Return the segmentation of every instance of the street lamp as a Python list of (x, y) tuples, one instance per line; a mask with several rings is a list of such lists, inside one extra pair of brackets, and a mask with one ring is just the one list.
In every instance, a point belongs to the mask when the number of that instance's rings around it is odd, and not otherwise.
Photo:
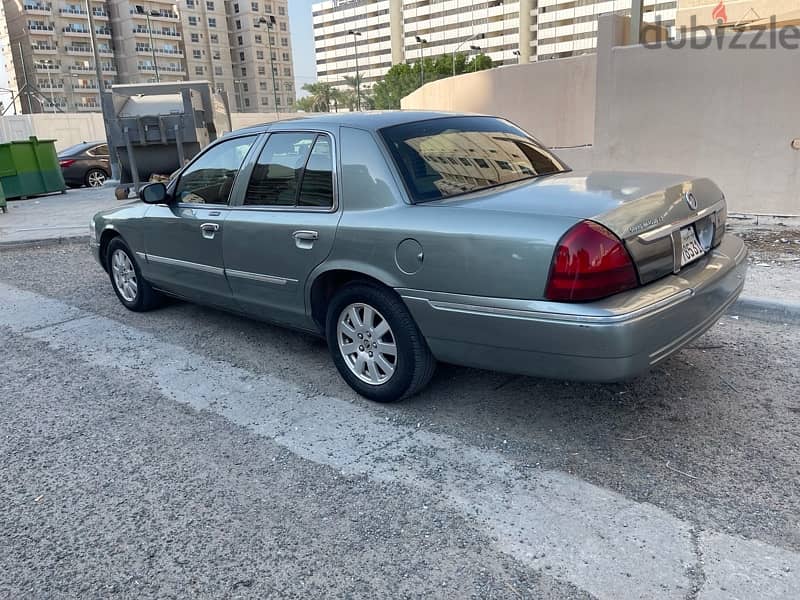
[[(474, 45), (470, 45), (470, 48), (472, 51), (479, 52), (482, 50), (480, 46)], [(473, 72), (477, 72), (477, 55), (473, 60)]]
[(521, 58), (521, 51), (519, 50), (515, 50), (511, 53), (517, 57), (518, 64), (520, 64)]
[(473, 35), (459, 43), (459, 44), (453, 52), (452, 55), (452, 60), (453, 76), (457, 75), (456, 74), (456, 65), (455, 61), (457, 52), (465, 43), (476, 40), (480, 40), (485, 39), (485, 33), (479, 33)]
[(360, 94), (360, 76), (358, 62), (358, 47), (357, 40), (362, 34), (354, 30), (349, 30), (347, 35), (353, 35), (354, 50), (355, 58), (355, 64), (356, 92), (356, 107), (357, 111), (361, 111)]
[(248, 81), (245, 79), (234, 79), (234, 84), (238, 86), (239, 90), (239, 108), (241, 112), (246, 112), (244, 106), (244, 92), (243, 87), (240, 85)]
[(428, 40), (421, 37), (420, 35), (415, 36), (416, 41), (420, 44), (420, 55), (421, 59), (420, 63), (421, 69), (421, 85), (424, 85), (424, 45), (428, 43)]
[(46, 67), (48, 72), (48, 79), (50, 91), (50, 95), (51, 107), (54, 114), (56, 112), (53, 93), (53, 88), (51, 72), (51, 65), (53, 65), (53, 61), (49, 59), (40, 60), (35, 62)]
[(266, 25), (268, 42), (270, 57), (270, 63), (272, 79), (273, 97), (275, 107), (276, 117), (278, 112), (277, 91), (277, 87), (275, 79), (275, 70), (273, 58), (272, 39), (271, 34), (274, 28), (276, 21), (274, 16), (270, 15), (268, 19), (262, 15), (255, 24), (257, 28), (261, 24)]

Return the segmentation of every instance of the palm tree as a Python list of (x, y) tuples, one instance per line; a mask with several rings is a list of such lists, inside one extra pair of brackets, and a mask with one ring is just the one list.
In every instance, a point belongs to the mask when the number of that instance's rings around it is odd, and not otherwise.
[(309, 93), (309, 100), (304, 104), (313, 111), (318, 112), (330, 112), (331, 107), (335, 94), (331, 84), (322, 82), (303, 84), (303, 89)]
[(360, 104), (362, 109), (368, 108), (371, 103), (367, 89), (363, 86), (363, 75), (359, 73), (354, 76), (344, 76), (344, 83), (349, 89), (345, 93), (348, 107), (351, 111), (355, 110), (359, 103), (357, 99), (357, 94), (360, 94)]

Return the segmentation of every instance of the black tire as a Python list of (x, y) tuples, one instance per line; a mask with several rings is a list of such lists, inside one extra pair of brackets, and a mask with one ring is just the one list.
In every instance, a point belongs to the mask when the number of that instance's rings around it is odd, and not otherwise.
[[(97, 168), (90, 168), (86, 173), (84, 177), (84, 182), (87, 187), (94, 188), (98, 188), (102, 186), (108, 178), (109, 174), (103, 169)], [(98, 174), (102, 175), (103, 179), (103, 184), (98, 185), (94, 186), (90, 183), (90, 179), (93, 174)]]
[[(369, 399), (380, 402), (393, 402), (415, 395), (428, 384), (435, 370), (436, 362), (423, 336), (402, 300), (390, 289), (366, 282), (354, 282), (344, 286), (335, 293), (328, 307), (326, 319), (326, 337), (333, 361), (344, 380), (359, 394)], [(361, 380), (348, 365), (339, 347), (337, 328), (342, 312), (352, 304), (365, 304), (371, 306), (383, 316), (391, 329), (397, 351), (394, 373), (384, 383), (370, 384)]]
[[(106, 252), (106, 264), (112, 287), (120, 302), (128, 309), (135, 312), (144, 312), (158, 307), (163, 302), (163, 296), (158, 292), (143, 278), (139, 267), (134, 255), (124, 241), (120, 237), (116, 237), (109, 242)], [(126, 299), (118, 287), (115, 279), (112, 259), (116, 251), (121, 251), (126, 254), (134, 269), (137, 287), (135, 295), (132, 300)]]

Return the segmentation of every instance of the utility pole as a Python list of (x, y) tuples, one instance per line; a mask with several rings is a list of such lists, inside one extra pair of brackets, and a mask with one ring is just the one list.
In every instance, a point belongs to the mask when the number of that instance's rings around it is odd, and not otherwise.
[(427, 39), (422, 38), (422, 36), (415, 36), (416, 40), (420, 45), (420, 55), (421, 61), (420, 59), (421, 75), (421, 86), (424, 86), (424, 45), (427, 44)]
[(160, 79), (159, 70), (156, 57), (155, 46), (153, 38), (152, 31), (150, 16), (145, 8), (145, 13), (148, 31), (151, 54), (154, 66), (156, 82), (159, 83)]
[(22, 68), (24, 84), (22, 89), (26, 90), (26, 97), (28, 105), (29, 110), (29, 114), (33, 114), (31, 98), (31, 91), (27, 76), (27, 73), (25, 65), (24, 56), (22, 50), (21, 42), (18, 42), (18, 47), (20, 59), (20, 63)]
[(255, 23), (256, 27), (262, 24), (266, 25), (267, 30), (268, 46), (270, 58), (271, 77), (273, 92), (273, 99), (275, 108), (276, 118), (279, 118), (279, 110), (277, 93), (276, 70), (274, 64), (272, 39), (272, 35), (276, 22), (274, 15), (269, 15), (269, 19), (263, 16), (261, 16)]
[(106, 139), (109, 149), (109, 154), (111, 170), (111, 178), (119, 182), (120, 176), (120, 169), (119, 160), (116, 149), (111, 142), (111, 138), (109, 134), (109, 123), (111, 119), (111, 115), (107, 114), (106, 104), (103, 100), (104, 92), (104, 83), (95, 29), (95, 23), (90, 0), (86, 0), (87, 9), (90, 34), (90, 40), (93, 53), (96, 77), (98, 82), (98, 93), (101, 111), (103, 117)]
[(357, 40), (362, 34), (354, 30), (351, 30), (347, 33), (353, 35), (354, 46), (355, 62), (356, 95), (356, 107), (357, 111), (361, 112), (360, 84), (360, 77), (358, 61), (358, 47)]

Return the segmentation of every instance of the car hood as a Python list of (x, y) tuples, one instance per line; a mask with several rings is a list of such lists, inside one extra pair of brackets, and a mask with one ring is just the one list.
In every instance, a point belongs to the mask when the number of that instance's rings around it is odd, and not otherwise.
[(426, 203), (431, 205), (467, 207), (471, 209), (568, 217), (593, 220), (602, 224), (624, 239), (664, 224), (687, 218), (694, 210), (681, 200), (684, 193), (691, 192), (697, 197), (697, 211), (722, 200), (722, 194), (711, 180), (676, 174), (599, 171), (578, 171), (561, 173), (489, 189), (467, 195)]

